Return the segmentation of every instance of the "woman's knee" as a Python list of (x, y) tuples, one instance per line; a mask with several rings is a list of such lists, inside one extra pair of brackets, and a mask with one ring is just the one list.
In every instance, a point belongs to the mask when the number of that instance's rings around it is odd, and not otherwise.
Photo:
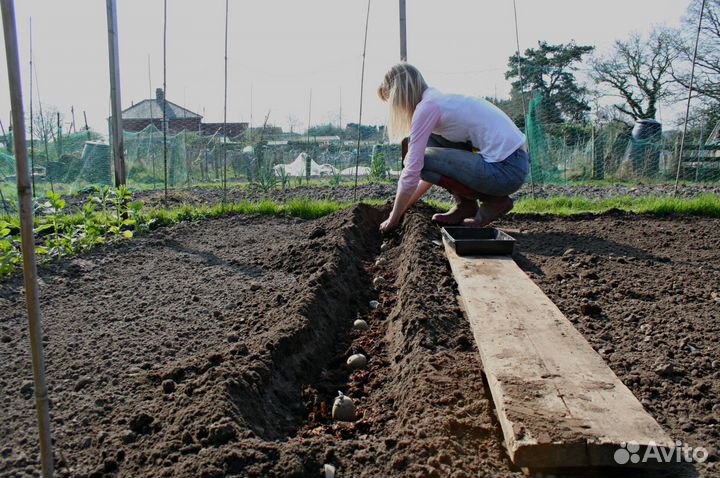
[(444, 171), (447, 167), (447, 149), (436, 147), (426, 147), (424, 157), (424, 169), (440, 172)]
[(441, 174), (435, 171), (429, 170), (425, 168), (421, 171), (420, 176), (423, 181), (436, 185), (439, 184), (442, 176)]

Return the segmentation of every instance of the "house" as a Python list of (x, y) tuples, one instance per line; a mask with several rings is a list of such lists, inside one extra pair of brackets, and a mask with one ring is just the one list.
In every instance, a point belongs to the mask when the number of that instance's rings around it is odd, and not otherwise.
[[(183, 130), (197, 132), (206, 135), (222, 134), (224, 123), (202, 123), (202, 116), (170, 101), (165, 100), (163, 88), (156, 88), (156, 98), (141, 101), (122, 111), (123, 125), (123, 130), (130, 132), (141, 132), (152, 123), (157, 129), (162, 130), (163, 112), (163, 104), (165, 101), (168, 129), (168, 133), (175, 134)], [(248, 123), (225, 123), (225, 130), (228, 137), (238, 136), (248, 128)]]

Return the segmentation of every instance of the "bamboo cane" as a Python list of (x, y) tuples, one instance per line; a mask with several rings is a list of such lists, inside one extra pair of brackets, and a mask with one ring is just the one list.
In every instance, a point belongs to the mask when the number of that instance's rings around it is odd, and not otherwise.
[(115, 165), (115, 186), (119, 187), (126, 184), (126, 180), (124, 150), (121, 101), (119, 59), (117, 16), (116, 0), (106, 0), (107, 13), (108, 35), (109, 63), (111, 98), (111, 108), (112, 112), (111, 123), (111, 129), (113, 138), (113, 142)]
[(24, 282), (27, 303), (30, 339), (34, 381), (34, 390), (40, 442), (40, 454), (44, 478), (52, 478), (54, 470), (50, 423), (42, 337), (38, 286), (33, 231), (33, 214), (30, 179), (28, 167), (20, 69), (14, 6), (13, 0), (0, 0), (5, 44), (9, 85), (12, 109), (17, 177), (17, 186), (21, 228)]

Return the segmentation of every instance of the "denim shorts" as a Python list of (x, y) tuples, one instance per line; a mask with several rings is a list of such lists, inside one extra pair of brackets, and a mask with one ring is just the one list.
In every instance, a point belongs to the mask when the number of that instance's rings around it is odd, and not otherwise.
[(530, 155), (524, 149), (520, 148), (503, 160), (498, 162), (486, 162), (481, 155), (472, 151), (472, 146), (467, 143), (453, 143), (438, 135), (432, 134), (428, 143), (424, 159), (424, 166), (421, 172), (421, 179), (434, 184), (438, 184), (441, 176), (449, 177), (480, 193), (495, 196), (507, 196), (519, 190), (527, 178), (530, 165)]

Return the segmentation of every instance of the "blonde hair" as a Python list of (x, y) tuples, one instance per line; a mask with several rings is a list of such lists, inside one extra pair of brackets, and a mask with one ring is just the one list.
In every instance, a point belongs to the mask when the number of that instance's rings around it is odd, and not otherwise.
[(428, 87), (422, 75), (417, 68), (404, 61), (395, 65), (386, 73), (377, 91), (379, 98), (389, 103), (388, 134), (391, 141), (399, 141), (410, 134), (411, 120), (417, 104), (421, 101), (423, 93)]

